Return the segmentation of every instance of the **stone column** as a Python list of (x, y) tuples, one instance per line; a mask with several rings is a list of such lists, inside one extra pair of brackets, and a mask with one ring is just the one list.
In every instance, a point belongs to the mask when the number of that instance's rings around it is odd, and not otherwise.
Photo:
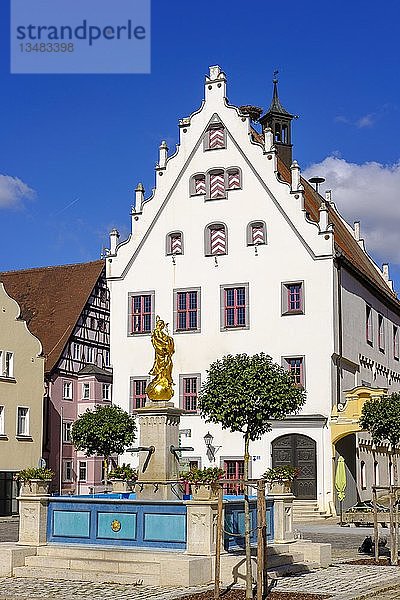
[(30, 546), (37, 546), (46, 544), (47, 540), (47, 517), (49, 496), (20, 496), (18, 498), (20, 505), (19, 544)]
[(139, 462), (138, 483), (142, 481), (151, 482), (164, 482), (168, 485), (160, 485), (156, 491), (153, 484), (143, 484), (143, 490), (137, 484), (136, 488), (137, 498), (145, 500), (175, 500), (182, 497), (181, 485), (175, 483), (173, 487), (167, 484), (170, 480), (176, 482), (179, 477), (179, 461), (171, 450), (171, 446), (179, 447), (179, 429), (180, 417), (185, 411), (174, 406), (173, 402), (160, 401), (156, 402), (149, 402), (142, 408), (137, 410), (140, 428), (140, 441), (139, 446), (148, 448), (154, 446), (154, 451), (148, 459), (147, 451), (139, 451)]
[(192, 501), (186, 501), (187, 511), (187, 553), (194, 555), (215, 556), (216, 530), (218, 501)]
[(294, 494), (269, 494), (268, 497), (274, 501), (274, 509), (273, 507), (274, 515), (274, 543), (288, 543), (294, 541), (293, 530), (293, 504)]

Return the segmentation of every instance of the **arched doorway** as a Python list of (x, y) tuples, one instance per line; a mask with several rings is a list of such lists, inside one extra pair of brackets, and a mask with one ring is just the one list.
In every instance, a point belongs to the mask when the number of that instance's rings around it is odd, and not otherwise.
[(300, 469), (299, 477), (294, 480), (292, 489), (296, 499), (307, 500), (312, 500), (317, 498), (317, 479), (316, 456), (316, 442), (311, 438), (307, 436), (299, 434), (288, 434), (275, 439), (272, 443), (272, 467), (287, 465), (291, 465)]

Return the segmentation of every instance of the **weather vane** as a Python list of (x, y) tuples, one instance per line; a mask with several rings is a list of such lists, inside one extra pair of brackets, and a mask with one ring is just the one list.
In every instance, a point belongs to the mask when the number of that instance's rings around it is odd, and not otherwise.
[(277, 81), (277, 77), (279, 73), (279, 71), (277, 68), (273, 73), (274, 81)]

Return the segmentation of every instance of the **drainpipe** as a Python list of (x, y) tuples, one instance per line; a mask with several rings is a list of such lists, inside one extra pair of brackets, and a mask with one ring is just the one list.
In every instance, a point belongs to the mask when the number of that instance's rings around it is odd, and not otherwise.
[(62, 489), (62, 478), (63, 456), (63, 406), (61, 406), (60, 413), (60, 425), (61, 423), (60, 432), (60, 439), (59, 460), (59, 494), (61, 497)]
[(341, 380), (340, 376), (341, 368), (341, 361), (343, 349), (342, 322), (342, 273), (341, 268), (340, 257), (337, 261), (337, 296), (338, 318), (338, 352), (339, 358), (337, 361), (336, 369), (337, 379), (337, 388), (336, 392), (337, 398), (337, 404), (339, 404), (341, 400)]

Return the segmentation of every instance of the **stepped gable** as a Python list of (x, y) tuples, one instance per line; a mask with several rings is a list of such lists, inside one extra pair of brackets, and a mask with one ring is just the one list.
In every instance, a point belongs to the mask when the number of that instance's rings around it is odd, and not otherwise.
[[(400, 302), (397, 298), (396, 293), (392, 291), (384, 279), (379, 273), (372, 260), (360, 246), (344, 222), (342, 218), (335, 209), (331, 207), (329, 211), (329, 222), (333, 224), (334, 228), (334, 238), (336, 247), (353, 266), (383, 293), (393, 301), (400, 307)], [(319, 219), (319, 209), (324, 199), (319, 194), (306, 179), (301, 178), (301, 182), (304, 187), (305, 209), (311, 219), (318, 223)], [(290, 169), (278, 157), (278, 170), (281, 178), (289, 184), (291, 180)]]
[(46, 373), (50, 372), (58, 361), (64, 348), (95, 285), (104, 268), (104, 261), (99, 260), (94, 262), (36, 268), (18, 271), (0, 272), (0, 278), (8, 294), (17, 301), (21, 308), (20, 318), (25, 320), (30, 330), (41, 342), (46, 360), (45, 367)]

